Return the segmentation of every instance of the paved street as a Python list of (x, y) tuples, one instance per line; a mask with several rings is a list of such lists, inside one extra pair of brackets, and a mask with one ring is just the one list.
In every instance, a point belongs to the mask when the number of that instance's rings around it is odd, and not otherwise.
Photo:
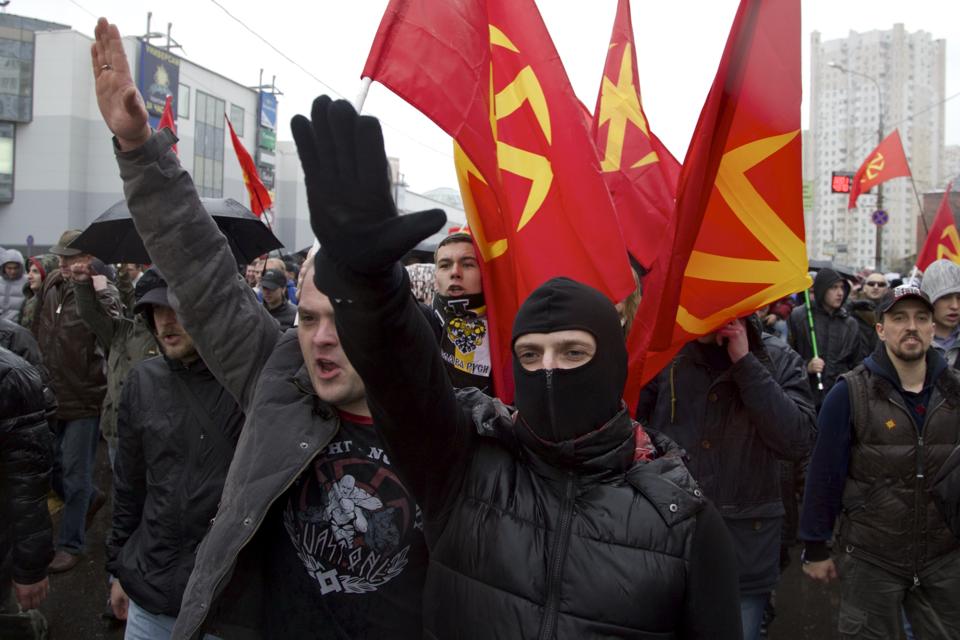
[[(123, 630), (109, 623), (100, 616), (105, 608), (107, 590), (104, 569), (104, 542), (109, 528), (111, 504), (107, 503), (88, 532), (88, 554), (76, 568), (65, 574), (51, 576), (51, 593), (42, 610), (49, 620), (52, 640), (121, 640)], [(838, 592), (836, 588), (825, 588), (802, 578), (796, 551), (793, 562), (784, 575), (777, 593), (778, 613), (769, 637), (774, 640), (830, 640), (837, 637), (835, 632)], [(99, 487), (109, 493), (110, 485), (110, 473), (105, 444), (101, 443), (97, 468)]]

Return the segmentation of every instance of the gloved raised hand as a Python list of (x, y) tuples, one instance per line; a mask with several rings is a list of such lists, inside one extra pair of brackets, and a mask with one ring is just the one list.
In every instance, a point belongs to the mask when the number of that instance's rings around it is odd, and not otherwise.
[(437, 209), (399, 216), (391, 195), (389, 171), (380, 124), (376, 118), (358, 115), (350, 103), (344, 100), (332, 101), (326, 95), (314, 100), (310, 119), (297, 114), (291, 121), (291, 128), (305, 176), (311, 226), (321, 245), (321, 251), (336, 264), (358, 274), (371, 276), (387, 272), (401, 258), (421, 241), (439, 230), (447, 221), (444, 212)]

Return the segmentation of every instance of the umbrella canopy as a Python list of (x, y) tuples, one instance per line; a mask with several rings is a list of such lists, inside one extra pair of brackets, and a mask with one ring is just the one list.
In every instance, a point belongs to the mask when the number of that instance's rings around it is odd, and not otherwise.
[[(108, 263), (118, 263), (125, 262), (147, 264), (152, 262), (135, 227), (125, 200), (121, 200), (95, 219), (69, 246), (91, 254)], [(248, 209), (234, 199), (200, 198), (201, 202), (227, 240), (230, 247), (238, 262), (248, 264), (258, 257), (283, 246), (267, 226)]]

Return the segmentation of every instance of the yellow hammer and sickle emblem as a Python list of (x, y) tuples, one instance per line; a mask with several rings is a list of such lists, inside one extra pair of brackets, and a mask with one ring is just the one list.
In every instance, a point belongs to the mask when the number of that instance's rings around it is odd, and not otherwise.
[(956, 226), (950, 225), (942, 233), (937, 246), (937, 259), (946, 258), (956, 263), (960, 263), (960, 238)]
[[(507, 86), (495, 94), (493, 87), (493, 64), (491, 61), (489, 86), (490, 124), (496, 144), (498, 165), (501, 170), (531, 180), (531, 185), (516, 230), (521, 231), (539, 211), (551, 187), (554, 176), (550, 162), (546, 156), (513, 146), (499, 139), (497, 122), (511, 115), (525, 103), (529, 104), (540, 129), (548, 144), (552, 144), (552, 130), (548, 104), (541, 85), (531, 66), (525, 66)], [(472, 175), (483, 184), (488, 184), (475, 165), (455, 140), (454, 145), (454, 159), (469, 223), (482, 257), (487, 262), (504, 254), (508, 247), (508, 239), (488, 240), (472, 193), (469, 186), (469, 176)], [(519, 50), (503, 31), (489, 24), (490, 43), (492, 47), (500, 47), (519, 54)]]
[[(546, 98), (541, 85), (531, 66), (524, 67), (510, 83), (493, 96), (493, 65), (491, 61), (490, 77), (491, 105), (490, 117), (492, 130), (497, 143), (497, 156), (500, 169), (527, 179), (532, 182), (517, 228), (519, 232), (537, 213), (545, 200), (553, 181), (553, 172), (549, 159), (545, 156), (512, 146), (500, 140), (497, 135), (497, 122), (511, 115), (526, 102), (530, 105), (536, 120), (548, 144), (552, 142), (551, 122)], [(519, 54), (519, 50), (499, 28), (489, 25), (491, 44)]]
[[(604, 75), (602, 82), (599, 125), (609, 123), (607, 133), (604, 155), (601, 165), (603, 172), (618, 171), (621, 167), (624, 140), (628, 121), (649, 138), (648, 125), (643, 115), (637, 89), (633, 82), (631, 43), (625, 43), (616, 84)], [(632, 165), (631, 169), (659, 161), (656, 151), (651, 151)]]
[(885, 165), (885, 161), (882, 153), (878, 152), (868, 163), (865, 173), (865, 178), (860, 179), (863, 182), (875, 179), (883, 169)]

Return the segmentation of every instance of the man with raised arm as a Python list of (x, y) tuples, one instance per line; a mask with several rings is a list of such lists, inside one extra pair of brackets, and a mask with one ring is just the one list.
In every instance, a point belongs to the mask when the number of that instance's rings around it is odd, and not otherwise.
[(421, 596), (427, 560), (420, 510), (386, 454), (379, 423), (372, 419), (363, 383), (340, 346), (330, 300), (315, 288), (312, 277), (305, 278), (299, 304), (299, 327), (283, 332), (237, 271), (227, 243), (202, 207), (192, 181), (170, 149), (176, 138), (167, 130), (152, 134), (142, 100), (134, 86), (116, 27), (100, 19), (92, 52), (98, 102), (105, 121), (113, 133), (125, 192), (140, 235), (167, 282), (176, 315), (209, 370), (238, 401), (246, 417), (217, 511), (197, 552), (196, 561), (185, 590), (172, 638), (192, 638), (203, 632), (223, 638), (421, 639)]

